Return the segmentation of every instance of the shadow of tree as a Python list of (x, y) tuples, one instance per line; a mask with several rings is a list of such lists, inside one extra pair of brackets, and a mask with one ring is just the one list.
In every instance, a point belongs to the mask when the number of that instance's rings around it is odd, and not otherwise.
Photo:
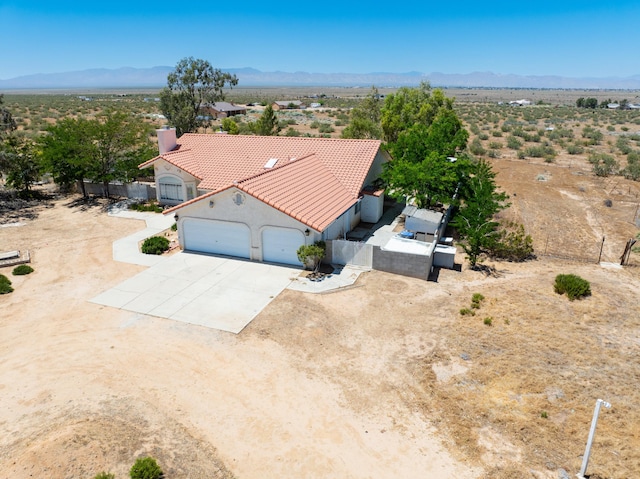
[(54, 206), (50, 201), (52, 197), (45, 193), (33, 190), (28, 198), (20, 197), (16, 192), (12, 191), (0, 190), (0, 224), (7, 224), (16, 223), (25, 220), (33, 220), (37, 218), (40, 209)]

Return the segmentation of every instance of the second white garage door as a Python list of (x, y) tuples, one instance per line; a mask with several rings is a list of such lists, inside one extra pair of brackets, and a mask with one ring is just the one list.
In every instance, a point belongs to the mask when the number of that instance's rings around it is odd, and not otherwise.
[(305, 243), (305, 238), (302, 232), (294, 229), (274, 227), (267, 227), (262, 232), (262, 241), (263, 261), (270, 262), (288, 264), (299, 266), (301, 265), (297, 257), (297, 251), (299, 247)]
[(245, 258), (250, 258), (250, 232), (247, 225), (240, 223), (190, 218), (186, 218), (183, 224), (184, 246), (185, 250), (199, 252), (224, 255)]

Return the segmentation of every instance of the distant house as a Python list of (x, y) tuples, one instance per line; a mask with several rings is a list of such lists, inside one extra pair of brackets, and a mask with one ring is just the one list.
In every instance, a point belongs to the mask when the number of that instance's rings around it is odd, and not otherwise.
[(532, 102), (530, 100), (522, 99), (520, 100), (511, 101), (510, 100), (509, 105), (514, 106), (526, 106), (531, 105)]
[(608, 103), (607, 106), (608, 109), (620, 109), (620, 104), (618, 103)]
[(206, 104), (201, 108), (201, 112), (205, 115), (214, 118), (219, 119), (237, 115), (246, 115), (247, 112), (246, 107), (234, 105), (234, 104), (226, 102), (215, 102)]
[(274, 110), (297, 109), (303, 109), (307, 107), (301, 101), (297, 100), (288, 100), (286, 101), (276, 101), (272, 103), (272, 107)]

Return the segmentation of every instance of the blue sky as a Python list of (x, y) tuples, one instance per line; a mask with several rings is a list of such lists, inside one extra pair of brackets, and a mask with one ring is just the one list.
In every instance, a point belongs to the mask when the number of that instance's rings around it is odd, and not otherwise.
[(521, 2), (515, 1), (458, 2), (446, 1), (363, 2), (326, 0), (319, 2), (281, 0), (273, 2), (188, 1), (184, 2), (120, 0), (94, 2), (9, 0), (0, 0), (0, 22), (3, 45), (0, 64), (0, 79), (38, 73), (49, 73), (98, 68), (173, 66), (186, 55), (204, 59), (219, 68), (253, 67), (265, 71), (299, 71), (333, 73), (408, 72), (470, 73), (476, 71), (525, 75), (556, 75), (572, 77), (622, 77), (640, 74), (637, 49), (640, 44), (640, 2), (623, 0), (606, 3), (602, 0)]

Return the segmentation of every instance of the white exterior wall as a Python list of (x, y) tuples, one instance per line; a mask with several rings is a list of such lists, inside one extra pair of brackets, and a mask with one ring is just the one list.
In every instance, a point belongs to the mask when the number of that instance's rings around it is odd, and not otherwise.
[[(170, 178), (179, 180), (181, 183), (182, 195), (183, 201), (196, 197), (200, 194), (197, 189), (198, 179), (166, 161), (162, 159), (158, 159), (154, 164), (154, 172), (156, 188), (156, 198), (159, 203), (163, 205), (176, 205), (182, 202), (180, 201), (163, 200), (161, 197), (161, 189), (160, 184), (163, 178)], [(191, 187), (192, 194), (191, 198), (188, 193), (188, 188)]]
[(371, 167), (364, 182), (363, 186), (371, 185), (379, 178), (382, 173), (384, 163), (390, 160), (387, 154), (378, 149), (378, 151)]
[[(222, 221), (230, 221), (244, 224), (249, 228), (251, 237), (251, 260), (263, 261), (262, 246), (262, 231), (267, 227), (291, 228), (301, 232), (305, 240), (305, 244), (311, 244), (320, 239), (321, 235), (314, 232), (304, 224), (235, 188), (231, 188), (184, 207), (175, 212), (178, 216), (178, 229), (180, 246), (184, 248), (184, 236), (182, 224), (184, 219), (189, 218), (212, 219)], [(244, 199), (239, 206), (234, 200), (238, 193)], [(310, 230), (309, 236), (304, 235), (306, 230)]]
[(345, 235), (359, 224), (360, 220), (360, 213), (355, 213), (356, 206), (354, 204), (350, 209), (338, 218), (330, 225), (325, 230), (322, 235), (322, 240), (344, 239)]
[(383, 213), (384, 199), (384, 194), (377, 196), (365, 194), (362, 199), (361, 216), (361, 221), (369, 223), (377, 223), (381, 218)]

